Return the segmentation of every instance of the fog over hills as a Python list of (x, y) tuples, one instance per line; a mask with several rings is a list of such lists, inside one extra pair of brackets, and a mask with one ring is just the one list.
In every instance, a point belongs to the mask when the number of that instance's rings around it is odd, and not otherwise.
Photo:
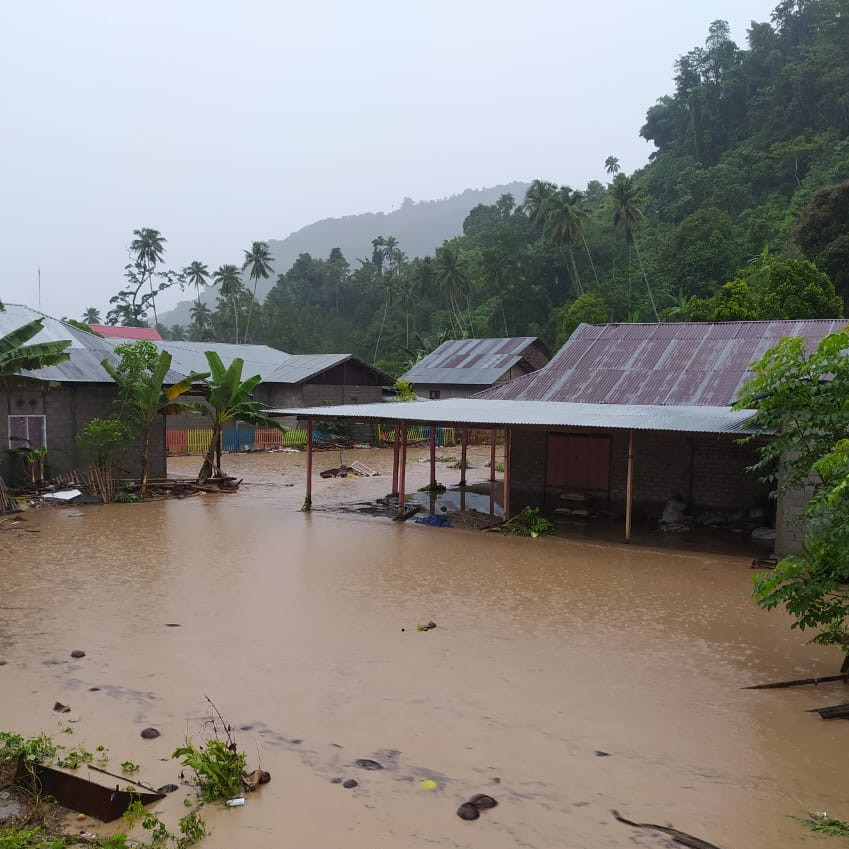
[[(334, 247), (339, 247), (353, 268), (357, 267), (357, 259), (371, 256), (371, 241), (379, 236), (395, 236), (401, 249), (411, 258), (430, 254), (446, 240), (461, 234), (463, 221), (474, 206), (494, 203), (503, 193), (511, 193), (519, 203), (523, 198), (528, 185), (520, 181), (488, 188), (468, 189), (460, 194), (437, 200), (415, 202), (406, 197), (398, 209), (388, 213), (365, 213), (316, 221), (280, 240), (267, 238), (274, 260), (274, 274), (267, 280), (259, 280), (256, 296), (262, 301), (275, 283), (277, 275), (287, 272), (300, 253), (308, 253), (315, 257), (326, 257)], [(169, 326), (176, 324), (189, 325), (192, 300), (181, 301), (173, 310), (159, 314), (160, 323)], [(214, 309), (218, 290), (212, 287), (201, 294), (201, 299)]]

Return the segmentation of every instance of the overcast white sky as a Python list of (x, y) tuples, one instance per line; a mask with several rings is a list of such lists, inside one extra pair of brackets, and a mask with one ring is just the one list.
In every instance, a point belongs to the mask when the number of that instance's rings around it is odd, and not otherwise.
[(109, 297), (120, 289), (132, 229), (155, 226), (168, 238), (166, 262), (176, 269), (197, 258), (211, 266), (237, 261), (252, 239), (280, 238), (320, 218), (396, 208), (403, 197), (434, 199), (478, 187), (538, 177), (582, 187), (591, 179), (604, 179), (604, 157), (616, 154), (627, 172), (643, 164), (652, 148), (637, 135), (649, 105), (672, 88), (673, 63), (679, 55), (703, 43), (711, 20), (725, 18), (742, 47), (750, 20), (767, 20), (776, 0), (589, 0), (240, 0), (147, 0), (143, 3), (0, 0), (0, 203), (1, 299), (37, 306), (36, 267), (42, 270), (41, 308), (51, 315), (79, 317), (85, 306), (107, 309)]

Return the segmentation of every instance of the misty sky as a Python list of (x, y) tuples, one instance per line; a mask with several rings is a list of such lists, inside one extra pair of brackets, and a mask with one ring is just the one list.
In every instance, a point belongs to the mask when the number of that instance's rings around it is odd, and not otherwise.
[(604, 179), (603, 160), (612, 153), (627, 172), (644, 164), (652, 148), (637, 135), (649, 105), (672, 88), (673, 63), (679, 55), (704, 42), (710, 21), (725, 18), (742, 47), (750, 20), (767, 20), (776, 0), (618, 0), (411, 0), (277, 0), (230, 2), (178, 0), (139, 3), (50, 0), (14, 3), (0, 1), (0, 118), (2, 129), (0, 176), (0, 245), (3, 271), (0, 299), (37, 306), (37, 266), (42, 270), (42, 311), (79, 318), (87, 305), (106, 311), (109, 297), (120, 289), (132, 229), (152, 226), (168, 237), (166, 263), (177, 269), (198, 258), (212, 267), (238, 262), (252, 239), (280, 238), (320, 218), (396, 208), (404, 196), (431, 200), (477, 187), (539, 177), (581, 188), (591, 179)]

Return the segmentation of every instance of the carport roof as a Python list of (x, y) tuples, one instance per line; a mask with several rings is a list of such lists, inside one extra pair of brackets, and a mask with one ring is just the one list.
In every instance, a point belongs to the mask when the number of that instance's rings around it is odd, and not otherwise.
[(702, 406), (619, 405), (603, 404), (536, 401), (506, 401), (475, 398), (458, 398), (439, 401), (418, 401), (280, 409), (271, 411), (272, 415), (294, 415), (301, 418), (350, 419), (365, 421), (400, 421), (485, 427), (502, 426), (535, 427), (567, 427), (636, 430), (742, 434), (756, 432), (750, 425), (756, 414), (755, 410), (733, 410), (726, 407)]

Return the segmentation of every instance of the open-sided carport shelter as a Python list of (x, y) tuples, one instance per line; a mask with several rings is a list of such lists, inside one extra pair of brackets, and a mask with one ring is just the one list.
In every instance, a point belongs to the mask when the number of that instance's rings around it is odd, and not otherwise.
[[(679, 494), (703, 510), (725, 510), (767, 503), (769, 490), (745, 469), (754, 461), (754, 447), (737, 444), (755, 414), (752, 410), (733, 410), (726, 407), (605, 404), (536, 401), (509, 401), (470, 398), (439, 401), (398, 402), (386, 405), (348, 405), (278, 410), (279, 415), (294, 415), (306, 421), (309, 432), (314, 419), (338, 418), (362, 422), (393, 422), (395, 426), (393, 490), (399, 494), (399, 510), (404, 508), (407, 426), (430, 424), (431, 483), (435, 483), (435, 427), (452, 427), (461, 432), (461, 473), (465, 478), (467, 429), (504, 430), (504, 519), (523, 506), (548, 506), (563, 493), (574, 490), (592, 493), (597, 501), (605, 501), (610, 512), (624, 516), (624, 539), (630, 541), (634, 516), (659, 517), (666, 499)], [(312, 452), (309, 438), (305, 507), (312, 506)], [(490, 477), (494, 481), (494, 438)]]

